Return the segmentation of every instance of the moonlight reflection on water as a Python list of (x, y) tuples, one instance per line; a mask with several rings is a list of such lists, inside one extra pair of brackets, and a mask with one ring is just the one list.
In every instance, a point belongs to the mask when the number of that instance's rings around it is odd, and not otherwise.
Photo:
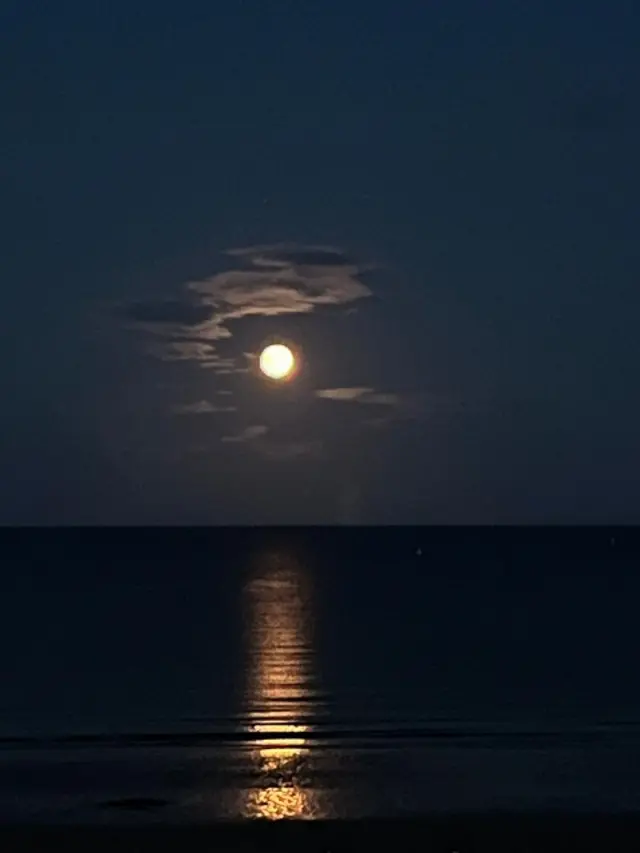
[(323, 813), (317, 791), (309, 784), (308, 718), (313, 707), (315, 674), (313, 670), (308, 580), (303, 568), (294, 556), (283, 552), (271, 552), (260, 557), (255, 571), (245, 590), (247, 602), (247, 630), (249, 642), (248, 688), (246, 700), (250, 731), (256, 735), (251, 754), (255, 781), (246, 792), (243, 816), (273, 819), (322, 817)]

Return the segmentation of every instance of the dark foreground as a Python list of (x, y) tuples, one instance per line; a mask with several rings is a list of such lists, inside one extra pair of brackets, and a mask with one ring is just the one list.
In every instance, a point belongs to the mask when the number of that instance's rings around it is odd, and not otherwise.
[(521, 853), (532, 851), (631, 851), (640, 849), (640, 815), (546, 815), (465, 815), (412, 820), (378, 821), (297, 821), (226, 823), (191, 828), (174, 826), (116, 827), (81, 826), (69, 827), (0, 827), (0, 850), (46, 851), (53, 850), (98, 852), (103, 851), (222, 851), (303, 851), (309, 853), (334, 853), (341, 851), (358, 851), (389, 850), (393, 853), (418, 849), (423, 853), (471, 853), (475, 851)]

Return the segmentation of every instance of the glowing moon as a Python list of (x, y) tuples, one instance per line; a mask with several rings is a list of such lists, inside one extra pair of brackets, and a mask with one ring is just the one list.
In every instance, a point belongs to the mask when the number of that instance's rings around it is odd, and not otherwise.
[(267, 346), (261, 353), (259, 360), (259, 366), (262, 373), (271, 379), (278, 380), (286, 379), (292, 372), (295, 366), (295, 359), (291, 350), (286, 346), (282, 344), (275, 344)]

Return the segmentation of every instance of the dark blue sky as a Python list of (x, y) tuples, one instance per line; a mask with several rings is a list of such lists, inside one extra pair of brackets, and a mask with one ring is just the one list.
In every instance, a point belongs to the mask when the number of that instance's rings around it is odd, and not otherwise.
[[(623, 522), (640, 520), (639, 280), (640, 134), (638, 37), (640, 22), (636, 2), (328, 2), (129, 4), (70, 3), (47, 5), (8, 0), (0, 12), (0, 207), (3, 310), (0, 314), (0, 523), (238, 523)], [(269, 388), (253, 371), (253, 355), (272, 338), (290, 339), (304, 356), (300, 377), (284, 389)]]

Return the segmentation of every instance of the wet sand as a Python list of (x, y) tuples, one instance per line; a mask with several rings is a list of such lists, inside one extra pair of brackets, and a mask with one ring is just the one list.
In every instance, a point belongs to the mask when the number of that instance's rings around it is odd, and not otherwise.
[(223, 823), (194, 827), (154, 825), (121, 827), (94, 826), (50, 827), (0, 826), (0, 850), (44, 851), (53, 850), (99, 852), (152, 851), (251, 851), (325, 853), (383, 850), (399, 853), (416, 850), (422, 853), (525, 853), (557, 851), (632, 851), (640, 849), (640, 813), (632, 815), (593, 815), (583, 816), (558, 814), (520, 815), (459, 815), (427, 819), (342, 821), (296, 821)]

